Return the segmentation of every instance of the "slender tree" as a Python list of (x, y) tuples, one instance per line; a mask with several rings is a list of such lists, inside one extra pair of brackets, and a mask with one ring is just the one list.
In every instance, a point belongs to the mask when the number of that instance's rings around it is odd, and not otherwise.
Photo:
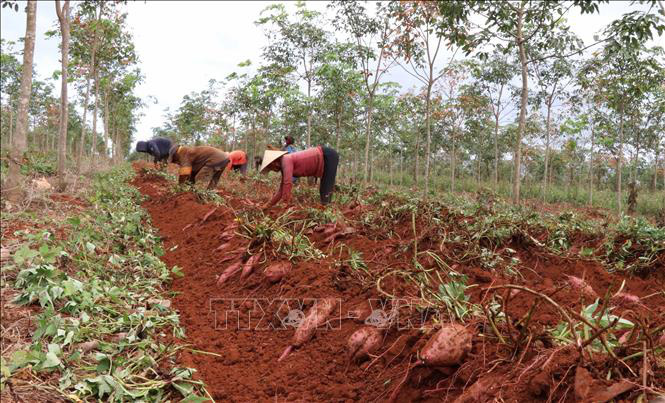
[[(372, 117), (374, 110), (374, 100), (382, 78), (394, 63), (394, 58), (390, 57), (390, 46), (393, 29), (390, 24), (388, 11), (386, 7), (379, 6), (374, 16), (370, 16), (364, 5), (357, 1), (343, 1), (332, 3), (338, 9), (335, 21), (336, 26), (345, 30), (356, 44), (357, 58), (361, 68), (366, 106), (365, 117), (365, 142), (363, 180), (366, 185), (370, 178), (370, 150), (372, 146)], [(378, 55), (373, 51), (377, 47)]]
[(66, 187), (65, 176), (65, 169), (68, 121), (69, 114), (68, 109), (68, 97), (67, 93), (68, 85), (68, 67), (70, 28), (70, 5), (69, 0), (65, 0), (61, 5), (61, 0), (55, 0), (56, 11), (60, 25), (60, 30), (62, 39), (61, 46), (61, 94), (58, 151), (58, 160), (57, 165), (58, 185), (57, 187), (60, 192), (64, 191)]
[(24, 43), (23, 64), (21, 76), (21, 81), (19, 93), (19, 101), (16, 125), (16, 132), (13, 137), (12, 146), (10, 154), (7, 180), (4, 188), (8, 200), (18, 202), (22, 197), (22, 190), (20, 186), (21, 178), (20, 168), (24, 154), (27, 149), (28, 109), (30, 100), (32, 81), (35, 38), (37, 1), (33, 0), (28, 0), (27, 7), (26, 33)]
[[(89, 57), (89, 61), (85, 67), (85, 93), (82, 106), (83, 108), (83, 122), (81, 129), (80, 143), (76, 163), (76, 168), (77, 172), (81, 173), (81, 163), (85, 146), (87, 123), (87, 114), (89, 107), (89, 100), (91, 88), (91, 81), (95, 75), (96, 67), (96, 55), (99, 41), (101, 20), (104, 3), (90, 2), (92, 3), (83, 3), (75, 21), (73, 33), (73, 48), (80, 63), (85, 63), (85, 59)], [(94, 148), (95, 140), (94, 142), (95, 134), (93, 130), (92, 136), (93, 138), (91, 142)], [(92, 36), (91, 42), (89, 37)], [(86, 22), (86, 17), (89, 17)]]
[(513, 111), (512, 105), (504, 98), (509, 92), (510, 86), (510, 82), (517, 72), (516, 66), (510, 62), (507, 56), (496, 50), (488, 61), (482, 62), (471, 61), (469, 64), (471, 72), (475, 79), (475, 83), (481, 88), (484, 95), (488, 98), (490, 107), (494, 118), (493, 143), (494, 151), (493, 184), (495, 190), (497, 189), (499, 177), (499, 164), (500, 160), (499, 145), (499, 135), (501, 118), (503, 119)]
[[(436, 83), (447, 71), (443, 68), (436, 69), (437, 58), (441, 55), (442, 45), (446, 46), (445, 40), (442, 33), (437, 31), (439, 14), (439, 10), (436, 3), (424, 1), (418, 2), (395, 2), (391, 2), (392, 15), (403, 28), (395, 36), (394, 40), (400, 56), (403, 57), (408, 66), (400, 62), (399, 58), (395, 58), (397, 64), (401, 66), (403, 70), (422, 83), (425, 89), (425, 120), (426, 140), (425, 163), (425, 194), (429, 194), (431, 147), (431, 100), (433, 87)], [(454, 59), (455, 54), (453, 52), (450, 62)]]

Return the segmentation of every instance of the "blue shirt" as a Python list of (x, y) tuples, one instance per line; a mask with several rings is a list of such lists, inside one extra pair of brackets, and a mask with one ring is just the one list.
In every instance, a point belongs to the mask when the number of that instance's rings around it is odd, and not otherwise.
[(283, 150), (290, 154), (291, 153), (293, 153), (297, 151), (295, 147), (292, 145), (288, 145), (284, 147)]

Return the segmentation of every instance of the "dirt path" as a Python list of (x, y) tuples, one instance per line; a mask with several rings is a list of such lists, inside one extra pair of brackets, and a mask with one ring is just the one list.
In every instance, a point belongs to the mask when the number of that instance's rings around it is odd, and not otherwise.
[[(243, 200), (228, 191), (219, 191), (227, 205), (217, 207), (199, 203), (192, 193), (168, 195), (168, 181), (161, 177), (141, 174), (133, 181), (139, 190), (150, 197), (144, 204), (164, 241), (164, 260), (169, 266), (178, 265), (186, 276), (173, 281), (173, 306), (178, 311), (189, 342), (196, 349), (214, 354), (183, 352), (178, 359), (180, 364), (196, 368), (216, 401), (385, 401), (400, 383), (405, 381), (395, 396), (399, 401), (452, 401), (461, 396), (462, 401), (481, 401), (501, 398), (507, 401), (561, 400), (576, 401), (573, 385), (580, 359), (578, 350), (558, 347), (536, 339), (516, 356), (484, 337), (474, 337), (473, 352), (461, 368), (414, 368), (407, 373), (407, 368), (427, 339), (421, 329), (391, 330), (386, 334), (381, 352), (385, 352), (377, 362), (347, 365), (346, 339), (362, 325), (347, 318), (349, 310), (369, 300), (386, 299), (378, 293), (375, 282), (362, 284), (353, 272), (337, 264), (341, 251), (335, 257), (319, 234), (310, 235), (315, 245), (328, 255), (319, 261), (299, 262), (280, 283), (270, 284), (262, 274), (264, 267), (281, 258), (273, 251), (266, 251), (267, 261), (262, 261), (248, 278), (243, 280), (237, 275), (221, 287), (216, 284), (216, 277), (231, 264), (228, 251), (247, 246), (249, 240), (235, 236), (224, 251), (218, 251), (223, 233), (234, 225), (234, 211), (243, 208)], [(570, 275), (583, 276), (600, 297), (611, 286), (615, 288), (624, 278), (609, 273), (597, 263), (546, 256), (513, 244), (528, 270), (524, 271), (524, 284), (540, 292), (556, 294), (556, 300), (578, 311), (592, 301), (572, 289), (557, 287)], [(318, 332), (314, 338), (281, 362), (276, 360), (289, 343), (294, 332), (279, 321), (289, 309), (282, 303), (286, 299), (311, 305), (311, 298), (336, 297), (340, 302), (331, 325), (335, 329)], [(375, 242), (360, 230), (342, 241), (363, 255), (372, 274), (410, 267), (410, 257), (400, 249), (405, 243), (398, 238)], [(508, 283), (504, 276), (474, 267), (455, 267), (469, 277), (471, 301), (477, 303), (488, 296), (483, 287)], [(642, 297), (655, 294), (664, 288), (662, 278), (658, 280), (627, 279), (624, 291)], [(665, 299), (661, 294), (646, 299), (644, 308), (629, 307), (641, 314), (647, 321), (665, 317)], [(418, 298), (417, 289), (396, 277), (388, 277), (380, 286), (385, 293), (402, 297)], [(555, 326), (562, 320), (554, 307), (540, 305), (532, 321), (542, 329)], [(518, 317), (526, 313), (536, 300), (532, 294), (516, 292), (508, 311)], [(605, 376), (610, 365), (607, 357), (596, 355), (584, 363), (596, 380)], [(467, 325), (477, 336), (491, 332), (487, 324), (472, 321)], [(271, 190), (258, 185), (251, 199), (265, 201)], [(345, 220), (352, 222), (363, 214), (362, 207), (345, 210)], [(273, 327), (269, 330), (237, 329), (251, 320), (251, 326)], [(410, 226), (395, 230), (402, 239), (408, 239)], [(603, 390), (613, 383), (596, 381), (593, 388)], [(653, 368), (654, 378), (665, 375), (663, 368)], [(240, 319), (224, 315), (231, 309)], [(422, 248), (434, 247), (424, 238)], [(435, 263), (425, 261), (423, 265), (432, 267)], [(430, 326), (433, 318), (424, 317)], [(615, 376), (624, 375), (619, 369)]]

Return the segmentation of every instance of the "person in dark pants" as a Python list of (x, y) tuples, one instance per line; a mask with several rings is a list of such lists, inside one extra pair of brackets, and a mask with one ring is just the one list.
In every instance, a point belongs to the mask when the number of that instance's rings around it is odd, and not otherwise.
[(178, 173), (179, 183), (182, 183), (189, 179), (190, 183), (194, 184), (197, 175), (202, 168), (209, 168), (214, 172), (208, 185), (208, 189), (215, 189), (222, 173), (230, 162), (229, 158), (227, 153), (216, 148), (208, 146), (195, 146), (191, 147), (187, 146), (174, 145), (170, 151), (170, 161), (181, 166)]
[(312, 177), (321, 178), (320, 189), (320, 199), (322, 204), (327, 204), (331, 202), (339, 160), (338, 153), (333, 149), (324, 146), (320, 146), (289, 154), (285, 151), (265, 150), (261, 172), (268, 171), (282, 172), (282, 176), (279, 188), (271, 200), (263, 208), (270, 208), (283, 199), (287, 205), (291, 200), (292, 180), (294, 176), (303, 177)]
[(260, 171), (260, 168), (262, 164), (262, 157), (259, 156), (255, 156), (254, 159), (254, 163), (256, 171)]
[(163, 163), (161, 167), (162, 169), (168, 161), (169, 153), (172, 146), (172, 143), (170, 139), (162, 137), (158, 137), (147, 141), (141, 141), (137, 142), (136, 151), (141, 152), (147, 153), (153, 156), (155, 165), (161, 162)]

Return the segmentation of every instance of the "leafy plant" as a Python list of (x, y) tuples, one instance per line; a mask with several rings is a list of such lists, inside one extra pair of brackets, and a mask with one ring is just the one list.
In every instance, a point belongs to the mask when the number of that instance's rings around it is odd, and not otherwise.
[[(24, 235), (24, 243), (13, 256), (14, 265), (20, 269), (13, 286), (20, 290), (15, 302), (22, 304), (38, 303), (44, 310), (36, 318), (32, 344), (23, 350), (16, 351), (9, 362), (2, 364), (2, 383), (20, 368), (29, 367), (34, 371), (57, 371), (60, 376), (56, 389), (69, 399), (79, 400), (98, 399), (119, 401), (132, 400), (174, 400), (174, 392), (191, 401), (202, 401), (205, 390), (203, 383), (191, 379), (192, 369), (173, 368), (169, 375), (152, 370), (163, 360), (173, 357), (182, 346), (177, 344), (163, 345), (155, 335), (170, 330), (175, 338), (184, 336), (177, 313), (159, 304), (145, 306), (147, 300), (160, 296), (172, 273), (159, 258), (163, 253), (159, 239), (149, 225), (149, 218), (139, 205), (142, 197), (136, 189), (126, 183), (131, 178), (132, 169), (125, 165), (96, 177), (89, 195), (92, 208), (68, 217), (64, 222), (71, 230), (69, 239), (57, 242), (47, 230)], [(90, 344), (90, 352), (73, 347)]]
[[(611, 313), (611, 308), (606, 309), (601, 316), (598, 311), (599, 301), (597, 298), (595, 302), (585, 307), (581, 310), (580, 315), (596, 327), (601, 328), (605, 328), (615, 323), (613, 330), (629, 330), (633, 328), (634, 324), (626, 319)], [(586, 324), (582, 322), (575, 323), (574, 329), (575, 335), (571, 334), (569, 323), (563, 322), (558, 324), (555, 328), (549, 330), (554, 340), (564, 344), (572, 343), (576, 339), (587, 340), (591, 335), (591, 328)], [(606, 333), (606, 339), (610, 348), (618, 347), (618, 340), (612, 331)], [(599, 339), (595, 339), (590, 345), (593, 350), (604, 352), (605, 348), (601, 343)]]
[(462, 321), (468, 316), (472, 314), (473, 310), (469, 300), (469, 296), (464, 293), (468, 287), (466, 283), (467, 281), (467, 277), (463, 275), (457, 275), (457, 281), (450, 281), (439, 285), (438, 293), (434, 295), (436, 299), (444, 303), (449, 312), (456, 318), (461, 321)]

